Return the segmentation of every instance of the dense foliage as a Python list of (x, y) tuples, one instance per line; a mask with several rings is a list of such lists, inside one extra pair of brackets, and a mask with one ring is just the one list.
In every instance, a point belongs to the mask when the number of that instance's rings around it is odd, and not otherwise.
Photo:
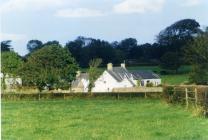
[(191, 82), (194, 82), (198, 84), (208, 84), (208, 32), (206, 32), (194, 39), (194, 41), (189, 44), (188, 48), (185, 49), (186, 55), (187, 60), (193, 65), (192, 73), (190, 74), (190, 78)]
[(27, 61), (21, 69), (20, 74), (23, 79), (23, 83), (26, 85), (31, 86), (36, 86), (41, 90), (43, 87), (48, 86), (54, 88), (67, 88), (65, 87), (61, 87), (64, 85), (68, 85), (69, 88), (70, 84), (75, 78), (78, 67), (73, 58), (71, 57), (70, 52), (63, 48), (59, 45), (47, 45), (31, 54), (27, 59)]
[(152, 44), (147, 43), (139, 45), (136, 39), (132, 38), (128, 38), (120, 41), (121, 42), (114, 42), (110, 43), (106, 41), (91, 38), (79, 37), (73, 41), (68, 42), (65, 47), (70, 51), (77, 61), (81, 67), (87, 67), (90, 60), (94, 58), (101, 58), (103, 61), (103, 66), (110, 62), (115, 64), (119, 64), (125, 60), (127, 64), (128, 63), (132, 65), (145, 64), (154, 64), (154, 65), (158, 64), (162, 61), (162, 66), (170, 64), (164, 63), (163, 58), (168, 57), (170, 52), (172, 53), (171, 58), (167, 58), (172, 60), (173, 56), (179, 58), (173, 62), (174, 67), (162, 67), (169, 70), (177, 71), (181, 64), (185, 64), (187, 62), (183, 61), (184, 54), (182, 50), (184, 46), (186, 46), (188, 42), (192, 41), (197, 35), (197, 34), (201, 33), (200, 27), (199, 23), (194, 20), (190, 19), (185, 19), (177, 22), (168, 27), (161, 31), (157, 37), (157, 41)]
[(13, 51), (5, 51), (7, 52), (2, 52), (1, 55), (1, 69), (4, 74), (8, 74), (11, 75), (16, 76), (17, 74), (18, 69), (20, 68), (23, 63), (23, 62), (21, 58), (18, 54)]

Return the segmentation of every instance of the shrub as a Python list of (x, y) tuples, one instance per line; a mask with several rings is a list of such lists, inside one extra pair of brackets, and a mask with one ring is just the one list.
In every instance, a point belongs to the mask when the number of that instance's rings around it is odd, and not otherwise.
[(149, 83), (148, 84), (147, 82), (146, 87), (153, 87), (153, 83), (151, 82)]

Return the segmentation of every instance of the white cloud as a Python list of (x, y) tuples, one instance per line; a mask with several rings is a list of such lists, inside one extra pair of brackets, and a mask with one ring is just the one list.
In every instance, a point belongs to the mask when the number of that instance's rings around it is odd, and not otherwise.
[(199, 5), (202, 3), (202, 0), (184, 0), (184, 3), (183, 1), (182, 6), (187, 7), (191, 7)]
[(51, 8), (60, 6), (64, 5), (65, 1), (66, 0), (9, 0), (5, 2), (0, 5), (1, 12), (4, 13), (20, 11), (28, 11), (26, 10), (34, 11), (41, 10), (46, 8), (50, 8), (51, 6)]
[(114, 11), (117, 13), (122, 13), (126, 14), (137, 13), (154, 12), (160, 11), (162, 9), (165, 2), (165, 0), (124, 0), (123, 2), (119, 3), (118, 4), (114, 6)]
[(0, 39), (1, 41), (6, 40), (19, 41), (23, 41), (27, 39), (27, 36), (24, 34), (18, 34), (4, 33), (0, 33)]
[(156, 12), (161, 10), (163, 8), (165, 1), (166, 0), (124, 0), (124, 1), (114, 6), (114, 11), (117, 13), (125, 14), (138, 13), (152, 12)]
[(101, 11), (93, 9), (81, 8), (70, 9), (70, 8), (68, 9), (64, 9), (58, 10), (55, 14), (55, 16), (67, 18), (74, 18), (89, 17), (95, 17), (102, 16), (105, 14)]

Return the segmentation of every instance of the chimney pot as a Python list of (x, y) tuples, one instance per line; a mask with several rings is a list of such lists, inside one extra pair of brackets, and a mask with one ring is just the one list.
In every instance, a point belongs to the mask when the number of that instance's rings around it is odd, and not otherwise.
[(107, 66), (107, 70), (113, 70), (113, 64), (112, 63), (108, 63)]
[(76, 77), (79, 77), (81, 75), (81, 71), (77, 71)]
[(124, 68), (125, 68), (125, 63), (121, 63), (121, 67)]

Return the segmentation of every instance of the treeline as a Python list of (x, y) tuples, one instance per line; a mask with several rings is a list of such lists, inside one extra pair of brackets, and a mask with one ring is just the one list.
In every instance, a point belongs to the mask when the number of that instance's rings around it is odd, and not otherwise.
[(140, 64), (159, 65), (166, 72), (172, 72), (176, 73), (180, 66), (187, 63), (193, 65), (192, 72), (190, 76), (190, 81), (200, 84), (208, 84), (208, 51), (208, 28), (202, 30), (199, 23), (192, 19), (185, 19), (176, 22), (163, 30), (157, 35), (155, 43), (151, 44), (148, 43), (144, 44), (138, 44), (137, 40), (133, 38), (128, 38), (118, 42), (110, 42), (98, 39), (79, 37), (73, 41), (69, 41), (63, 46), (56, 40), (44, 43), (39, 40), (30, 40), (27, 44), (28, 54), (22, 57), (13, 51), (12, 52), (11, 41), (1, 41), (2, 61), (2, 72), (4, 73), (15, 74), (24, 77), (24, 84), (43, 87), (42, 85), (50, 84), (56, 86), (62, 86), (72, 81), (75, 77), (78, 67), (89, 67), (90, 61), (97, 58), (100, 58), (103, 66), (110, 62), (115, 64), (119, 64), (124, 61), (130, 65), (142, 65)]
[[(196, 21), (192, 19), (185, 19), (176, 22), (173, 24), (167, 27), (163, 30), (156, 36), (156, 40), (153, 44), (147, 43), (143, 44), (139, 44), (135, 38), (127, 38), (119, 42), (115, 41), (114, 42), (110, 42), (103, 40), (91, 38), (83, 37), (81, 36), (76, 39), (72, 41), (67, 42), (64, 46), (64, 48), (68, 49), (80, 67), (88, 67), (89, 61), (95, 58), (102, 58), (102, 64), (104, 67), (107, 63), (111, 62), (115, 64), (119, 64), (124, 61), (130, 65), (160, 65), (165, 69), (167, 69), (178, 72), (177, 71), (180, 65), (188, 63), (184, 58), (184, 49), (190, 41), (191, 42), (199, 33), (200, 35), (203, 31), (200, 28), (200, 24)], [(30, 40), (27, 45), (27, 49), (29, 50), (29, 54), (25, 56), (27, 57), (31, 53), (45, 46), (52, 44), (59, 44), (59, 41), (50, 41), (46, 43), (42, 43), (41, 41), (37, 40)]]

